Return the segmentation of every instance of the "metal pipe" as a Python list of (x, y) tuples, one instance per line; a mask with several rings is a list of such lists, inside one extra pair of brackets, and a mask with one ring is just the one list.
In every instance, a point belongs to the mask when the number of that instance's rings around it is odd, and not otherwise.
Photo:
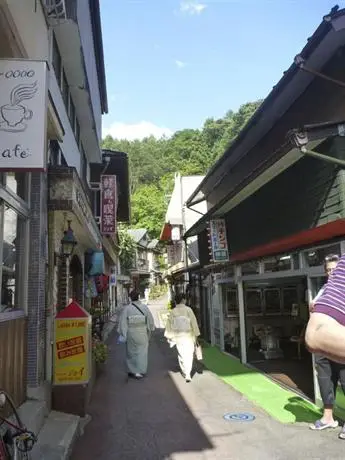
[(320, 160), (335, 164), (336, 165), (345, 168), (345, 160), (343, 160), (319, 153), (308, 149), (304, 147), (301, 147), (300, 151), (304, 154)]

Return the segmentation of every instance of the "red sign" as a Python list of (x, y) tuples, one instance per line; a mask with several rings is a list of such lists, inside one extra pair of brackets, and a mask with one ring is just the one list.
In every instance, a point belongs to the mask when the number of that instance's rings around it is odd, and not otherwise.
[(116, 233), (116, 224), (117, 202), (117, 188), (116, 175), (102, 175), (101, 178), (101, 234), (112, 234)]

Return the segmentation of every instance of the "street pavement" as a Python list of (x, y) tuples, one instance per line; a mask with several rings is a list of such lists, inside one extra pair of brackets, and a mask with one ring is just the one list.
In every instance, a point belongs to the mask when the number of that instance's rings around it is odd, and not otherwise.
[[(90, 407), (91, 422), (86, 426), (84, 435), (78, 440), (71, 458), (77, 460), (99, 459), (104, 460), (185, 460), (194, 459), (207, 460), (211, 459), (234, 460), (288, 460), (293, 459), (336, 460), (345, 458), (345, 442), (337, 439), (339, 429), (329, 432), (316, 432), (309, 430), (307, 424), (282, 425), (246, 399), (207, 370), (195, 374), (191, 383), (187, 384), (179, 374), (175, 349), (170, 349), (164, 340), (158, 312), (165, 308), (166, 303), (156, 302), (150, 305), (158, 327), (150, 346), (148, 377), (140, 381), (128, 380), (124, 363), (124, 345), (117, 345), (115, 332), (110, 338), (110, 355), (105, 372), (96, 382)], [(227, 413), (249, 413), (255, 417), (255, 421), (227, 421), (222, 417)]]

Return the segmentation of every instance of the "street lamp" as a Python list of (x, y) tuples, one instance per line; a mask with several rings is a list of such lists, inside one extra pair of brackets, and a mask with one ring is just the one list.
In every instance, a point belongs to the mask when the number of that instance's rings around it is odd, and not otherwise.
[(64, 235), (61, 241), (61, 251), (63, 256), (67, 257), (67, 258), (71, 256), (76, 245), (78, 244), (76, 239), (75, 238), (74, 233), (71, 227), (71, 220), (68, 220), (68, 226), (67, 230), (64, 231)]

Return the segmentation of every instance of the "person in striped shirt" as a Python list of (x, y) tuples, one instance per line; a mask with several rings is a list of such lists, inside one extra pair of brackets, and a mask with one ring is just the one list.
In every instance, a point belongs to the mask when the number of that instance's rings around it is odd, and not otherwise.
[(305, 341), (309, 350), (314, 353), (321, 354), (333, 361), (340, 363), (345, 363), (345, 254), (343, 254), (340, 259), (336, 267), (330, 275), (322, 293), (316, 300), (313, 307), (313, 312), (310, 316), (306, 330)]

